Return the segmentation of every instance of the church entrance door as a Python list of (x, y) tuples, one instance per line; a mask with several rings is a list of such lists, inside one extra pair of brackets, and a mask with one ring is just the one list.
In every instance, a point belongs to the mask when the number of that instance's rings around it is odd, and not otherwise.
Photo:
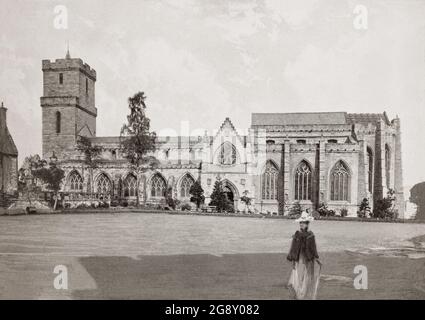
[(231, 189), (226, 185), (223, 188), (223, 192), (224, 192), (228, 200), (233, 203), (234, 201), (234, 195)]

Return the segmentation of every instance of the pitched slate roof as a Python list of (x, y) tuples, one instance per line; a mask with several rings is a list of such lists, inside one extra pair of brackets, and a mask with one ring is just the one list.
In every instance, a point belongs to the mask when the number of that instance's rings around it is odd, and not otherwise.
[[(6, 119), (5, 118), (1, 120), (5, 122), (1, 124), (0, 125), (0, 131), (4, 131), (0, 133), (0, 153), (14, 156), (18, 156), (18, 151), (11, 135), (7, 127)], [(3, 107), (3, 103), (2, 102), (0, 109), (4, 109), (0, 111), (0, 112), (4, 112), (4, 116), (7, 109)]]
[(386, 113), (385, 112), (383, 113), (357, 113), (347, 114), (347, 123), (353, 124), (356, 123), (375, 123), (381, 121), (379, 120), (383, 120), (385, 123), (390, 124), (390, 122), (388, 118)]
[(6, 129), (6, 134), (4, 135), (0, 135), (0, 153), (6, 154), (14, 156), (18, 156), (18, 151), (16, 146), (7, 128)]
[(340, 124), (346, 124), (346, 112), (307, 112), (305, 113), (253, 113), (251, 123), (252, 126), (275, 125), (317, 125)]
[(389, 126), (390, 122), (386, 113), (357, 113), (335, 112), (307, 112), (305, 113), (253, 113), (251, 122), (252, 126), (283, 125), (332, 125), (361, 123), (359, 124), (375, 123), (382, 120)]

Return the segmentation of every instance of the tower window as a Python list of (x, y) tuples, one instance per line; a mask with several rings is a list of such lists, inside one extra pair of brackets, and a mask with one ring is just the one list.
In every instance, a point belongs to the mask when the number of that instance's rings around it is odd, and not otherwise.
[(86, 81), (85, 85), (86, 83), (85, 90), (87, 95), (88, 93), (88, 80), (86, 77), (85, 81)]
[(61, 84), (62, 86), (63, 82), (63, 73), (59, 73), (59, 84)]
[(297, 144), (306, 144), (306, 140), (304, 139), (299, 139), (295, 142), (297, 142)]
[(388, 145), (386, 143), (385, 148), (385, 166), (386, 184), (387, 188), (390, 188), (390, 184), (391, 178), (390, 180), (391, 164), (391, 158), (390, 149)]
[(56, 113), (56, 132), (57, 134), (61, 133), (61, 114), (58, 110)]
[(371, 193), (373, 193), (373, 177), (374, 171), (373, 173), (374, 166), (374, 162), (372, 150), (368, 147), (367, 150), (368, 169), (368, 191)]

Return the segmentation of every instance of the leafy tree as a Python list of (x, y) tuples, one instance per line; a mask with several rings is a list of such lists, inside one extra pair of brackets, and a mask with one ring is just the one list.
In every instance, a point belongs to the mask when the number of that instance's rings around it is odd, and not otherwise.
[(37, 153), (36, 155), (32, 155), (25, 158), (23, 163), (21, 167), (18, 172), (18, 191), (26, 198), (30, 205), (33, 198), (37, 196), (41, 192), (41, 188), (37, 184), (37, 178), (33, 176), (33, 171), (44, 167), (48, 163), (42, 159)]
[[(129, 161), (130, 165), (137, 173), (137, 190), (136, 194), (137, 198), (137, 206), (141, 205), (140, 204), (139, 188), (142, 173), (150, 168), (154, 168), (159, 164), (156, 158), (147, 154), (152, 153), (156, 150), (156, 132), (150, 132), (150, 120), (146, 115), (146, 105), (145, 103), (146, 97), (143, 92), (139, 92), (128, 99), (128, 106), (130, 110), (130, 113), (127, 117), (127, 123), (122, 126), (120, 138), (121, 149), (125, 158)], [(146, 193), (144, 196), (146, 202)]]
[(413, 186), (410, 190), (410, 198), (409, 200), (413, 203), (417, 205), (417, 210), (416, 219), (421, 220), (425, 220), (425, 182), (421, 182)]
[(394, 208), (395, 196), (395, 192), (393, 189), (389, 189), (387, 193), (387, 196), (382, 199), (378, 199), (375, 203), (373, 213), (373, 217), (376, 218), (383, 219), (388, 218), (392, 219), (397, 217), (397, 213)]
[(52, 163), (48, 167), (44, 167), (33, 170), (33, 174), (36, 178), (40, 179), (42, 183), (44, 183), (48, 190), (53, 191), (55, 195), (54, 210), (56, 210), (57, 206), (57, 202), (62, 181), (65, 175), (64, 171), (56, 166), (56, 165)]
[(209, 204), (210, 206), (214, 206), (216, 207), (218, 212), (222, 212), (227, 210), (230, 209), (230, 205), (229, 201), (226, 196), (227, 195), (223, 192), (222, 185), (220, 179), (217, 179), (214, 185), (213, 191), (211, 195), (211, 200)]
[(197, 209), (198, 211), (200, 206), (204, 201), (205, 200), (204, 191), (199, 181), (200, 180), (196, 180), (192, 185), (189, 191), (189, 192), (191, 196), (190, 201), (196, 203)]
[(91, 141), (87, 137), (79, 136), (77, 143), (76, 149), (81, 152), (84, 156), (84, 164), (88, 167), (90, 171), (89, 192), (92, 193), (93, 191), (93, 173), (94, 169), (98, 167), (99, 161), (99, 157), (103, 149), (99, 146), (93, 145)]

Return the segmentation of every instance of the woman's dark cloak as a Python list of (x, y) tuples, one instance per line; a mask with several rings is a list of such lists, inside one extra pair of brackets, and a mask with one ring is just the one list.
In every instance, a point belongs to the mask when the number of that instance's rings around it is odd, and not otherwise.
[(315, 237), (312, 231), (301, 231), (297, 230), (292, 238), (291, 248), (287, 257), (287, 260), (292, 261), (299, 261), (300, 253), (303, 252), (306, 259), (308, 261), (319, 258), (316, 246)]

